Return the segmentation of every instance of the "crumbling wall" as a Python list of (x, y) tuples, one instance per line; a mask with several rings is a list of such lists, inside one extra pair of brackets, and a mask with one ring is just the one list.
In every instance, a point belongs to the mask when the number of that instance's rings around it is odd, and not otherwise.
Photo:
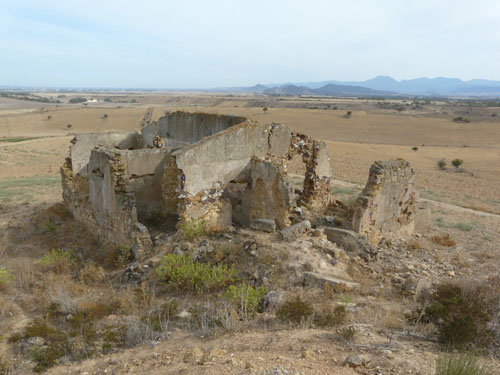
[(97, 146), (109, 149), (137, 149), (141, 147), (141, 137), (139, 133), (135, 132), (116, 132), (112, 133), (93, 133), (76, 135), (71, 141), (72, 145), (70, 148), (70, 159), (72, 171), (75, 175), (79, 174), (83, 176), (88, 176), (87, 167), (90, 157), (91, 151)]
[(386, 161), (376, 161), (370, 169), (368, 182), (356, 201), (352, 224), (354, 231), (364, 235), (371, 243), (376, 245), (384, 238), (388, 239), (393, 237), (412, 234), (414, 227), (417, 194), (414, 188), (414, 172), (409, 163), (401, 159)]
[(307, 204), (316, 207), (324, 207), (329, 203), (331, 188), (331, 179), (332, 173), (329, 158), (325, 142), (313, 140), (307, 136), (302, 134), (293, 134), (288, 158), (290, 161), (296, 154), (301, 155), (306, 170), (305, 174), (303, 190), (299, 198), (299, 204)]
[[(223, 196), (224, 191), (230, 181), (248, 181), (250, 170), (250, 160), (254, 157), (264, 157), (272, 155), (285, 159), (288, 151), (291, 139), (291, 131), (282, 125), (277, 124), (268, 126), (252, 122), (245, 122), (225, 130), (213, 136), (207, 137), (197, 143), (180, 150), (172, 152), (171, 159), (166, 165), (169, 170), (164, 173), (172, 176), (175, 181), (175, 186), (164, 187), (164, 192), (168, 190), (170, 194), (164, 194), (164, 201), (177, 202), (177, 210), (181, 221), (197, 218), (205, 221), (207, 227), (220, 227), (232, 223), (230, 200)], [(164, 181), (172, 181), (171, 178)]]
[(86, 224), (89, 229), (105, 242), (117, 245), (132, 245), (139, 255), (151, 247), (151, 239), (147, 228), (138, 222), (137, 213), (134, 194), (127, 190), (129, 183), (120, 151), (113, 151), (94, 149), (91, 153), (88, 167), (89, 173), (89, 178), (74, 174), (70, 157), (68, 158), (61, 169), (64, 203), (76, 219)]
[(143, 141), (143, 147), (145, 148), (151, 145), (154, 136), (159, 135), (165, 140), (165, 146), (168, 148), (173, 148), (185, 146), (197, 142), (206, 137), (213, 135), (240, 123), (246, 121), (246, 118), (237, 116), (202, 113), (194, 113), (179, 111), (167, 113), (156, 122), (149, 125), (142, 129)]

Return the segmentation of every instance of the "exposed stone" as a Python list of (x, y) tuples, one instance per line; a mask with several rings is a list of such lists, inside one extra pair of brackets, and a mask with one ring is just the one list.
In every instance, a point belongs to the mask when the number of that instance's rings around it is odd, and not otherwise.
[(276, 228), (276, 224), (274, 219), (256, 219), (251, 222), (250, 227), (253, 229), (259, 230), (267, 232), (274, 232)]
[(377, 256), (377, 249), (373, 245), (369, 243), (365, 237), (355, 232), (343, 229), (335, 228), (324, 228), (324, 232), (326, 235), (328, 240), (334, 243), (343, 249), (348, 253), (358, 255), (363, 259), (368, 261)]
[(335, 288), (339, 288), (343, 290), (355, 290), (360, 288), (360, 284), (350, 280), (346, 280), (323, 274), (312, 272), (304, 272), (304, 280), (306, 284), (315, 285), (322, 287), (327, 284)]
[(365, 236), (373, 244), (377, 245), (382, 238), (390, 239), (397, 236), (407, 235), (413, 233), (415, 225), (415, 215), (417, 194), (414, 188), (414, 172), (409, 163), (401, 159), (386, 161), (377, 161), (371, 166), (368, 181), (363, 191), (357, 199), (352, 224), (353, 230)]
[(290, 226), (281, 230), (280, 232), (283, 239), (287, 241), (292, 241), (298, 239), (298, 238), (303, 236), (305, 233), (309, 232), (311, 228), (311, 224), (309, 220), (305, 220), (303, 221), (298, 223)]

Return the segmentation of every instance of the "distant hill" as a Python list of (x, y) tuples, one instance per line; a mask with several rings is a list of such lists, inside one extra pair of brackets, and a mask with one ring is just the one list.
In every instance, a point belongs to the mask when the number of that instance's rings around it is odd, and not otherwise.
[(289, 84), (264, 90), (263, 93), (271, 95), (293, 95), (295, 96), (302, 95), (337, 96), (385, 96), (394, 95), (394, 93), (356, 86), (340, 85), (330, 83), (318, 88), (311, 88), (304, 86), (298, 86)]
[(379, 76), (365, 81), (344, 81), (302, 82), (297, 83), (258, 85), (245, 88), (232, 88), (233, 91), (287, 95), (315, 95), (348, 96), (388, 96), (392, 95), (427, 96), (445, 96), (496, 97), (500, 97), (500, 81), (477, 79), (466, 81), (455, 78), (438, 77), (434, 78), (419, 78), (399, 81), (389, 76)]

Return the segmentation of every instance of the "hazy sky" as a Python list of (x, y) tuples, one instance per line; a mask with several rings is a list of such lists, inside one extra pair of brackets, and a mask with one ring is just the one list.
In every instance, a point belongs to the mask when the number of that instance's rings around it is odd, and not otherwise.
[(500, 0), (452, 1), (444, 0), (352, 0), (348, 1), (294, 0), (119, 0), (80, 1), (66, 0), (0, 0), (0, 85), (72, 86), (85, 87), (203, 88), (289, 81), (362, 80), (379, 75), (390, 75), (397, 79), (444, 76), (466, 79), (481, 78), (500, 80)]

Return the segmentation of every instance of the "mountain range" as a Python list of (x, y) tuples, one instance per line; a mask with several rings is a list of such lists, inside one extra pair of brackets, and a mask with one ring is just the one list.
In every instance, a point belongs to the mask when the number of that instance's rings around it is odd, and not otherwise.
[(466, 81), (455, 78), (438, 77), (434, 78), (421, 78), (398, 81), (388, 76), (379, 76), (365, 81), (339, 81), (305, 82), (277, 84), (257, 85), (250, 87), (243, 87), (224, 89), (224, 91), (233, 91), (259, 93), (274, 95), (313, 95), (336, 96), (399, 96), (404, 95), (417, 96), (469, 97), (500, 97), (500, 81), (477, 79)]

